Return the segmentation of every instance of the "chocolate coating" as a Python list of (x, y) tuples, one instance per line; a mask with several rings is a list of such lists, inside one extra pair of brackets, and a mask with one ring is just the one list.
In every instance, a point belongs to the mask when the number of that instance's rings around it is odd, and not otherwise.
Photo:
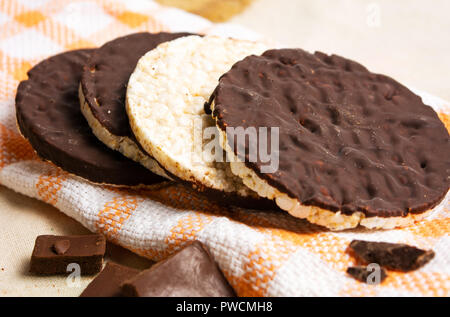
[(140, 271), (130, 267), (128, 267), (111, 262), (108, 262), (100, 273), (96, 277), (86, 288), (80, 295), (80, 297), (122, 297), (121, 288), (122, 283), (136, 276)]
[[(225, 131), (226, 127), (280, 127), (279, 168), (275, 173), (261, 173), (262, 161), (250, 162), (247, 155), (245, 165), (275, 188), (306, 205), (316, 206), (333, 211), (342, 211), (345, 215), (359, 211), (369, 217), (378, 216), (382, 217), (405, 216), (409, 213), (419, 213), (432, 208), (438, 204), (448, 191), (450, 182), (450, 140), (448, 132), (431, 107), (425, 105), (420, 98), (398, 82), (386, 76), (369, 72), (365, 67), (355, 62), (335, 55), (329, 56), (319, 52), (311, 54), (300, 49), (267, 50), (262, 56), (250, 56), (235, 64), (230, 71), (222, 76), (211, 100), (215, 104), (213, 116), (217, 119), (218, 127)], [(228, 142), (236, 142), (229, 135)], [(230, 143), (237, 155), (237, 147)], [(249, 145), (247, 141), (245, 150), (247, 154)]]
[(134, 70), (139, 59), (149, 51), (155, 48), (161, 43), (192, 34), (186, 33), (158, 33), (154, 34), (145, 32), (143, 33), (137, 33), (121, 37), (108, 42), (94, 52), (84, 68), (81, 81), (82, 91), (91, 110), (96, 119), (112, 134), (118, 136), (126, 136), (135, 139), (130, 127), (125, 107), (125, 102), (126, 90), (129, 78)]
[(349, 247), (358, 258), (368, 263), (376, 263), (382, 266), (393, 270), (408, 271), (415, 270), (423, 266), (433, 259), (435, 255), (434, 251), (430, 250), (424, 250), (404, 244), (396, 243), (378, 242), (358, 240), (354, 240), (350, 243)]
[(19, 85), (16, 97), (16, 113), (18, 125), (23, 136), (27, 138), (40, 157), (50, 161), (68, 172), (78, 175), (93, 182), (117, 185), (127, 185), (152, 184), (163, 181), (164, 179), (152, 173), (140, 165), (124, 157), (119, 153), (108, 148), (95, 137), (81, 112), (78, 97), (78, 89), (82, 68), (94, 50), (76, 50), (57, 55), (43, 61), (31, 69), (28, 73), (28, 80), (22, 81)]

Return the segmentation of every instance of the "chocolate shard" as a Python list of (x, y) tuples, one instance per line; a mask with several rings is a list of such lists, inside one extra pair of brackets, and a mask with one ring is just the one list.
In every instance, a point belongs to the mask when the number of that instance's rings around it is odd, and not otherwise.
[(74, 263), (79, 265), (81, 275), (89, 275), (97, 273), (101, 271), (106, 244), (105, 236), (99, 234), (90, 234), (92, 235), (69, 236), (42, 235), (37, 237), (31, 258), (30, 267), (30, 273), (45, 275), (62, 274), (67, 274), (68, 265)]
[(355, 254), (359, 258), (368, 263), (376, 263), (383, 267), (394, 270), (406, 271), (404, 272), (415, 270), (423, 266), (435, 257), (435, 253), (431, 250), (424, 250), (404, 244), (365, 241), (359, 240), (353, 240), (350, 244), (350, 248)]
[(178, 252), (137, 275), (123, 284), (122, 289), (124, 295), (132, 297), (231, 297), (235, 296), (234, 290), (230, 286), (217, 265), (203, 245), (199, 242), (195, 241)]
[(121, 265), (112, 262), (108, 262), (105, 267), (101, 272), (86, 288), (81, 294), (80, 297), (122, 297), (121, 288), (121, 284), (127, 280), (132, 278), (137, 275), (140, 271), (136, 269)]
[(357, 266), (355, 267), (348, 267), (347, 269), (347, 273), (356, 279), (362, 282), (373, 285), (376, 285), (381, 283), (386, 279), (387, 275), (386, 270), (380, 266), (376, 269), (366, 266)]

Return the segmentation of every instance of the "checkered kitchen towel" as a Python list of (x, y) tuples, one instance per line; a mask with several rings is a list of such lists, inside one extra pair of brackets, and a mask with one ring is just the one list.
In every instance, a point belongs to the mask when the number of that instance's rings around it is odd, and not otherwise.
[[(207, 245), (229, 281), (240, 296), (326, 296), (395, 295), (450, 296), (450, 217), (448, 197), (431, 217), (409, 228), (373, 232), (360, 229), (340, 233), (330, 232), (280, 212), (255, 212), (246, 210), (222, 208), (175, 183), (152, 190), (128, 190), (94, 185), (67, 174), (54, 166), (39, 160), (28, 143), (19, 135), (15, 124), (14, 99), (17, 84), (26, 77), (26, 71), (33, 65), (50, 55), (70, 49), (97, 46), (118, 36), (139, 31), (185, 31), (234, 36), (258, 39), (259, 35), (235, 25), (225, 24), (215, 25), (202, 18), (171, 8), (162, 7), (148, 0), (118, 1), (99, 0), (93, 1), (37, 0), (0, 0), (0, 183), (16, 191), (49, 203), (93, 231), (105, 234), (108, 239), (150, 259), (160, 260), (192, 240), (199, 240)], [(407, 243), (435, 250), (436, 256), (429, 264), (417, 271), (409, 273), (389, 272), (389, 277), (380, 285), (375, 286), (359, 283), (345, 274), (346, 267), (357, 263), (346, 251), (347, 245), (354, 238), (360, 239)], [(449, 127), (450, 104), (428, 95), (422, 94), (426, 102), (434, 107)]]

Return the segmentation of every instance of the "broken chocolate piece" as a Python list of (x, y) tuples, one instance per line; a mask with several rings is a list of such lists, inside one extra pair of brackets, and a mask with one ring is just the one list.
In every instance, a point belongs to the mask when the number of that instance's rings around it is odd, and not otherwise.
[(68, 264), (75, 263), (80, 266), (80, 275), (88, 275), (97, 273), (101, 270), (103, 258), (105, 251), (106, 241), (104, 236), (100, 234), (91, 234), (93, 235), (69, 236), (42, 235), (37, 237), (31, 259), (30, 272), (37, 274), (47, 275), (58, 274), (66, 274)]
[(105, 267), (102, 271), (86, 288), (81, 294), (80, 297), (118, 297), (122, 296), (121, 289), (121, 284), (137, 275), (140, 271), (136, 269), (117, 264), (112, 262), (108, 262)]
[(404, 244), (389, 243), (383, 242), (376, 242), (357, 240), (353, 240), (350, 244), (350, 248), (352, 249), (356, 256), (368, 263), (376, 263), (391, 270), (410, 271), (415, 270), (423, 266), (433, 258), (435, 254), (433, 250), (422, 250), (415, 247)]
[(201, 243), (196, 241), (168, 258), (156, 264), (149, 269), (142, 272), (133, 278), (125, 282), (122, 287), (123, 294), (126, 296), (137, 297), (234, 297), (235, 293), (223, 275), (218, 266), (209, 253)]
[(387, 276), (386, 270), (384, 268), (380, 267), (379, 268), (379, 272), (377, 276), (377, 274), (374, 270), (367, 266), (359, 266), (355, 267), (348, 267), (347, 269), (347, 273), (356, 279), (360, 281), (368, 284), (375, 285), (379, 284), (384, 281)]
[(70, 241), (68, 240), (57, 240), (53, 245), (53, 249), (55, 253), (59, 255), (63, 255), (70, 247)]

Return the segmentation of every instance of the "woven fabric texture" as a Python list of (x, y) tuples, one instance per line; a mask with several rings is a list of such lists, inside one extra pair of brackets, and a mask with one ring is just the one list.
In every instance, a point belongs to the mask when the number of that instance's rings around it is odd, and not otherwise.
[[(53, 165), (39, 160), (28, 142), (21, 137), (17, 130), (14, 109), (14, 99), (18, 82), (26, 78), (26, 72), (34, 65), (46, 57), (70, 49), (99, 46), (105, 42), (119, 36), (140, 31), (184, 31), (223, 35), (258, 40), (261, 36), (247, 29), (231, 24), (214, 24), (200, 17), (172, 8), (164, 7), (148, 0), (120, 1), (96, 0), (75, 1), (61, 0), (0, 0), (0, 183), (20, 193), (47, 202), (78, 221), (90, 230), (103, 233), (111, 241), (153, 260), (159, 260), (174, 252), (190, 241), (199, 240), (206, 244), (228, 280), (240, 296), (450, 296), (450, 225), (449, 194), (428, 218), (410, 227), (395, 230), (371, 231), (360, 229), (342, 232), (331, 232), (280, 212), (263, 212), (220, 207), (178, 184), (170, 183), (150, 189), (132, 190), (95, 185), (66, 173)], [(346, 267), (360, 263), (346, 250), (351, 239), (359, 239), (407, 243), (436, 252), (436, 256), (428, 265), (414, 272), (406, 273), (388, 271), (389, 276), (382, 284), (374, 286), (361, 283), (346, 275)], [(430, 95), (418, 92), (427, 104), (435, 108), (448, 128), (450, 123), (450, 104)]]

